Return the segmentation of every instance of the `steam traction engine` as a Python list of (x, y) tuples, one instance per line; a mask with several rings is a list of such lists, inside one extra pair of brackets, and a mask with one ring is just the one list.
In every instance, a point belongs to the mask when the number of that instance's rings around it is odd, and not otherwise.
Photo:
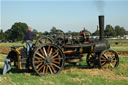
[[(31, 54), (28, 58), (26, 55), (26, 48), (23, 46), (16, 47), (12, 47), (10, 52), (7, 58), (8, 58), (12, 61), (10, 62), (14, 62), (14, 66), (18, 68), (19, 69), (31, 69), (33, 70), (39, 75), (55, 74), (61, 71), (61, 70), (64, 66), (64, 62), (75, 64), (77, 61), (80, 61), (85, 53), (87, 54), (86, 61), (88, 66), (94, 67), (107, 68), (115, 68), (117, 67), (119, 63), (119, 59), (118, 54), (114, 51), (109, 49), (110, 47), (110, 45), (107, 40), (104, 39), (104, 16), (99, 16), (99, 25), (100, 31), (99, 29), (100, 37), (98, 40), (94, 40), (92, 41), (89, 36), (82, 35), (75, 37), (66, 36), (63, 32), (58, 33), (54, 36), (41, 36), (36, 42), (33, 46), (30, 53)], [(76, 59), (76, 62), (75, 61)]]

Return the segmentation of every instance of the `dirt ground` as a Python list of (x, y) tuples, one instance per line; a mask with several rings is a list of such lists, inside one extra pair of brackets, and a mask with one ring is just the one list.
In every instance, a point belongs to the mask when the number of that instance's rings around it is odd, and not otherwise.
[(0, 54), (8, 54), (10, 50), (10, 47), (6, 46), (0, 46)]

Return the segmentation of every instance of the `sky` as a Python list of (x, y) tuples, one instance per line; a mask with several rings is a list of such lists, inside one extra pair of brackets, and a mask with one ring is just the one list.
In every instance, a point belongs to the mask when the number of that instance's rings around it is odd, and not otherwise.
[(12, 25), (17, 22), (21, 22), (26, 23), (26, 24), (34, 29), (37, 29), (39, 32), (50, 31), (50, 30), (53, 26), (64, 31), (64, 32), (71, 31), (75, 31), (77, 32), (83, 29), (84, 27), (90, 31), (93, 32), (97, 29), (98, 21), (98, 16), (100, 15), (104, 15), (105, 17), (105, 25), (110, 24), (114, 27), (114, 26), (119, 25), (127, 30), (128, 30), (128, 0), (1, 0), (0, 3), (0, 29), (4, 29), (4, 31), (11, 28)]

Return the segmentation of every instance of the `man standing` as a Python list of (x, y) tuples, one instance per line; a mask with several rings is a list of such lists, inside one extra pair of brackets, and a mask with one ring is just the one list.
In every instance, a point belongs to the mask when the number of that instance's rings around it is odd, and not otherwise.
[(27, 54), (28, 57), (30, 54), (29, 55), (30, 51), (30, 50), (32, 46), (33, 37), (36, 36), (38, 36), (38, 34), (37, 34), (33, 32), (32, 33), (32, 29), (33, 28), (29, 27), (25, 35), (26, 41)]

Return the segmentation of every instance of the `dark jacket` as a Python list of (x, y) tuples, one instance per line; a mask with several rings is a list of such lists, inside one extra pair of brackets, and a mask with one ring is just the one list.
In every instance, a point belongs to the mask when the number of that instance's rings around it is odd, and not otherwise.
[(29, 30), (28, 29), (25, 35), (25, 39), (27, 40), (31, 40), (32, 41), (34, 36), (36, 36), (36, 33), (32, 32)]

